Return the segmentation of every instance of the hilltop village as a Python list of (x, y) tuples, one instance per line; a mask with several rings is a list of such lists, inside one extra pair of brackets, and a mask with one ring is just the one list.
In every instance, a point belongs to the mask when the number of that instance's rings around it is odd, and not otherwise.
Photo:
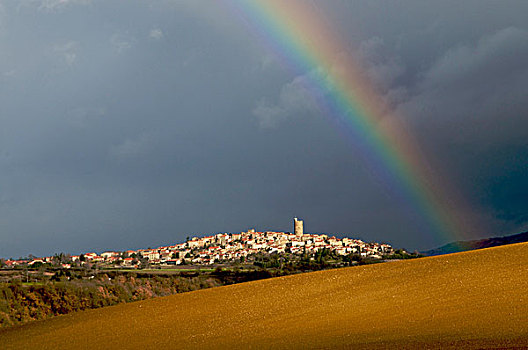
[(359, 257), (374, 259), (380, 259), (395, 252), (390, 245), (377, 243), (366, 243), (358, 239), (346, 238), (338, 238), (324, 234), (305, 234), (302, 221), (294, 217), (294, 232), (259, 232), (253, 229), (239, 233), (222, 233), (210, 236), (190, 238), (183, 243), (151, 249), (128, 250), (123, 252), (115, 251), (107, 251), (100, 254), (93, 252), (72, 256), (66, 255), (4, 261), (4, 266), (8, 268), (23, 265), (31, 266), (37, 264), (59, 263), (64, 268), (89, 264), (97, 264), (103, 266), (117, 266), (133, 268), (140, 268), (146, 264), (164, 267), (179, 265), (207, 265), (237, 262), (250, 263), (260, 254), (287, 254), (309, 256), (312, 260), (318, 252), (324, 251), (342, 256), (353, 254)]

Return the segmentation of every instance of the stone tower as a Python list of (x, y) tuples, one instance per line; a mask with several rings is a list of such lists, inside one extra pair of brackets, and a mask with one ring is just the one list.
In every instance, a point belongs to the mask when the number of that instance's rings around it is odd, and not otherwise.
[(300, 236), (304, 235), (303, 234), (303, 222), (302, 220), (298, 220), (295, 216), (294, 221), (294, 231), (295, 235)]

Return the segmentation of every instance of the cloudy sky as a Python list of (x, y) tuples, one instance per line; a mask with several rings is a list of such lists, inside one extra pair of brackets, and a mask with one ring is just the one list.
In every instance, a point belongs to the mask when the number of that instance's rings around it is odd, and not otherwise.
[[(242, 231), (251, 227), (290, 231), (294, 214), (304, 219), (306, 231), (344, 234), (370, 241), (383, 241), (412, 250), (432, 248), (444, 242), (426, 233), (373, 171), (350, 142), (321, 113), (300, 81), (308, 72), (296, 72), (286, 67), (239, 14), (223, 1), (172, 0), (0, 0), (0, 257), (12, 257), (151, 247), (183, 241), (187, 235)], [(475, 237), (511, 234), (528, 228), (528, 1), (340, 1), (311, 1), (340, 35), (381, 96), (391, 101), (390, 106), (409, 126), (425, 155), (464, 199), (478, 224), (466, 236)]]

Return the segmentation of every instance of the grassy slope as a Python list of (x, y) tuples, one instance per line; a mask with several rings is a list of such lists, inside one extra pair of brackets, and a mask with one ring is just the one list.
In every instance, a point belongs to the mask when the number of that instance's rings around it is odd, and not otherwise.
[(0, 349), (59, 348), (227, 348), (256, 348), (285, 347), (289, 348), (324, 347), (334, 348), (343, 347), (395, 347), (399, 348), (448, 347), (528, 346), (528, 243), (513, 245), (435, 257), (303, 274), (210, 289), (68, 315), (0, 331)]

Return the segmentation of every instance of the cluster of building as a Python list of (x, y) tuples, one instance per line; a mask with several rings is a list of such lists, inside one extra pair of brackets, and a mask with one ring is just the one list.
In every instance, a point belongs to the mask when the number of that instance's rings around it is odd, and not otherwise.
[[(111, 265), (118, 265), (130, 267), (138, 267), (142, 261), (150, 264), (169, 265), (191, 264), (200, 265), (208, 265), (216, 263), (239, 261), (246, 261), (259, 253), (288, 253), (300, 255), (305, 254), (313, 255), (321, 250), (326, 249), (340, 255), (356, 254), (361, 256), (381, 259), (383, 255), (393, 253), (391, 245), (376, 243), (367, 243), (358, 239), (344, 238), (338, 238), (324, 234), (304, 234), (303, 229), (303, 221), (294, 217), (294, 232), (258, 232), (253, 229), (239, 233), (222, 233), (210, 236), (192, 238), (183, 243), (151, 249), (130, 250), (123, 252), (108, 251), (100, 254), (89, 253), (68, 257), (72, 262), (62, 263), (63, 267), (69, 267), (73, 264), (100, 263)], [(46, 257), (20, 261), (9, 260), (5, 263), (12, 266), (19, 264), (52, 263), (56, 257)]]

